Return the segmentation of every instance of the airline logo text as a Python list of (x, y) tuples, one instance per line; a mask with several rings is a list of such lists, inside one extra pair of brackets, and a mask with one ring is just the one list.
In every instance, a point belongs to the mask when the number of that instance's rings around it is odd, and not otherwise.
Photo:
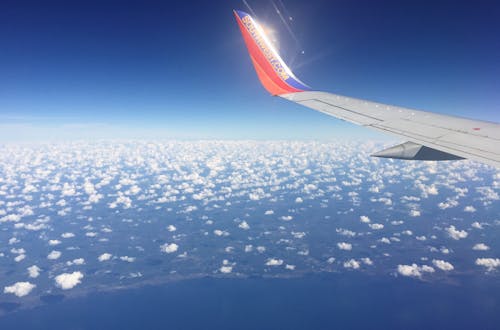
[(250, 17), (245, 15), (242, 19), (242, 21), (251, 35), (258, 46), (275, 71), (282, 79), (286, 81), (290, 77), (278, 59), (274, 55), (270, 48), (266, 44), (264, 40), (257, 30)]

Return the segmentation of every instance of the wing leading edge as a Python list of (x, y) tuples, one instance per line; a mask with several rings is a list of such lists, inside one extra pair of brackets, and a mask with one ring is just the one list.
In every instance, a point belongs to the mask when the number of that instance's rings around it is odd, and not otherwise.
[(235, 16), (253, 64), (259, 79), (266, 90), (272, 94), (346, 121), (403, 138), (407, 142), (376, 153), (372, 156), (413, 160), (442, 160), (471, 159), (500, 168), (500, 124), (475, 120), (394, 106), (313, 90), (298, 79), (286, 65), (272, 45), (264, 31), (254, 19), (246, 13), (239, 11), (234, 11)]

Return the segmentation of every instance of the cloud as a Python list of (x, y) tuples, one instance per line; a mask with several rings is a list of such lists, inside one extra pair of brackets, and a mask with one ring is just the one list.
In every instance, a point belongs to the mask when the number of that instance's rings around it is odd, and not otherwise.
[(475, 244), (472, 249), (478, 251), (486, 251), (490, 249), (490, 247), (483, 243), (477, 243), (479, 244)]
[(8, 293), (16, 295), (18, 297), (23, 297), (29, 294), (36, 286), (37, 285), (32, 284), (29, 282), (18, 282), (14, 284), (13, 285), (4, 287), (4, 293)]
[(11, 245), (15, 244), (20, 242), (21, 241), (17, 238), (15, 237), (13, 237), (9, 239), (8, 244)]
[(76, 271), (72, 273), (64, 273), (59, 275), (55, 277), (55, 280), (56, 286), (64, 290), (68, 290), (73, 288), (77, 285), (80, 284), (84, 276), (81, 272), (77, 271)]
[(483, 228), (482, 224), (476, 221), (477, 222), (473, 222), (471, 225), (473, 228), (478, 229), (483, 229)]
[(98, 261), (102, 262), (107, 261), (108, 261), (112, 258), (112, 254), (108, 253), (104, 253), (102, 254), (98, 257)]
[(34, 265), (27, 268), (29, 275), (32, 278), (37, 278), (40, 274), (41, 269), (38, 266)]
[(283, 264), (283, 260), (281, 259), (279, 259), (269, 258), (266, 262), (265, 264), (268, 266), (281, 266)]
[(476, 208), (475, 208), (472, 206), (466, 206), (464, 209), (465, 212), (473, 213), (476, 212)]
[(292, 231), (291, 233), (294, 238), (300, 239), (305, 237), (306, 235), (306, 233), (304, 232), (294, 232)]
[(217, 229), (213, 231), (214, 235), (219, 236), (229, 236), (229, 232)]
[(444, 271), (450, 271), (454, 269), (454, 266), (450, 263), (443, 260), (433, 260), (432, 262), (434, 266)]
[(457, 230), (455, 226), (453, 225), (449, 226), (451, 227), (446, 228), (446, 230), (448, 234), (452, 239), (457, 240), (465, 238), (469, 235), (468, 234), (465, 230)]
[(266, 251), (266, 247), (262, 246), (257, 246), (256, 249), (259, 253), (262, 253)]
[(360, 217), (360, 221), (363, 223), (370, 223), (371, 220), (370, 219), (368, 216), (363, 216), (365, 215), (361, 216)]
[(171, 232), (175, 232), (177, 229), (175, 226), (171, 225), (170, 224), (167, 228), (168, 231)]
[(416, 265), (418, 264), (413, 263), (412, 265), (398, 265), (397, 269), (398, 273), (404, 276), (411, 277), (421, 277), (424, 272), (433, 273), (434, 269), (431, 267), (426, 265), (420, 266)]
[(359, 269), (360, 267), (360, 263), (358, 261), (354, 259), (351, 259), (343, 263), (344, 268)]
[(61, 244), (61, 241), (57, 240), (49, 240), (49, 242), (48, 242), (50, 246), (55, 246)]
[(173, 253), (177, 251), (179, 247), (176, 243), (170, 243), (172, 244), (165, 243), (160, 247), (162, 252), (166, 253), (168, 254)]
[(227, 274), (232, 272), (232, 266), (221, 266), (219, 270), (222, 273)]
[(373, 224), (369, 224), (369, 227), (373, 230), (380, 230), (384, 228), (384, 225), (382, 224), (375, 223)]
[(349, 251), (353, 250), (352, 249), (352, 244), (344, 242), (339, 242), (341, 243), (337, 243), (338, 248), (342, 250)]
[(131, 263), (132, 261), (133, 263), (136, 259), (135, 257), (123, 256), (122, 257), (121, 255), (120, 260)]
[(365, 258), (361, 258), (361, 261), (365, 264), (370, 266), (373, 265), (373, 261), (369, 258), (367, 257), (363, 257)]
[(60, 258), (62, 253), (59, 251), (54, 250), (52, 251), (51, 251), (47, 257), (47, 259), (52, 260), (56, 260)]
[(26, 255), (25, 254), (21, 254), (19, 255), (14, 258), (15, 262), (20, 262), (26, 258)]
[(70, 266), (75, 265), (81, 265), (85, 264), (85, 259), (83, 258), (79, 258), (75, 259), (71, 261), (67, 261), (66, 264), (66, 265)]
[(421, 215), (421, 212), (418, 210), (413, 210), (415, 209), (411, 210), (409, 214), (410, 214), (411, 217), (417, 217)]
[(500, 259), (496, 258), (477, 258), (475, 262), (476, 265), (485, 267), (487, 270), (488, 271), (492, 271), (496, 269), (496, 268), (500, 266)]
[(66, 239), (69, 238), (75, 237), (75, 235), (74, 234), (70, 232), (66, 232), (66, 233), (61, 234), (61, 237)]
[(242, 229), (246, 230), (250, 229), (250, 227), (246, 221), (242, 221), (239, 225), (238, 227)]

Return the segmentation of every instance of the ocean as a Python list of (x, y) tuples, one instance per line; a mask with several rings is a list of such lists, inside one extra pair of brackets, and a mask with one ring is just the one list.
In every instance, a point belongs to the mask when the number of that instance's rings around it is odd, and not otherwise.
[(295, 278), (265, 278), (259, 277), (242, 279), (226, 278), (204, 278), (102, 293), (91, 293), (84, 297), (47, 300), (42, 306), (10, 312), (0, 318), (0, 329), (76, 329), (241, 329), (476, 329), (500, 329), (500, 284), (496, 276), (487, 277), (462, 277), (451, 282), (440, 283), (390, 276), (377, 276), (354, 273), (343, 274), (318, 274)]

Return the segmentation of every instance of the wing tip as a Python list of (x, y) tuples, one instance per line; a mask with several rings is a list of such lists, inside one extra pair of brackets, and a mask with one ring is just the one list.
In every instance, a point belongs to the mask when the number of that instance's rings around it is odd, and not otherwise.
[(233, 10), (236, 20), (238, 24), (256, 72), (261, 83), (268, 92), (274, 96), (306, 91), (310, 91), (312, 89), (300, 81), (291, 71), (281, 58), (265, 34), (264, 30), (260, 26), (248, 13), (238, 10)]

